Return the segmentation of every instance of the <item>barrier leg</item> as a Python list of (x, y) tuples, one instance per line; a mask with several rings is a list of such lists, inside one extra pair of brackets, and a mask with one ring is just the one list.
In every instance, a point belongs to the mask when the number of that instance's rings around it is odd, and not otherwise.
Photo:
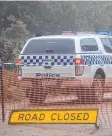
[(2, 113), (2, 120), (4, 123), (5, 119), (5, 113), (4, 106), (5, 108), (4, 103), (4, 95), (3, 82), (3, 68), (1, 64), (0, 67), (1, 79), (0, 78), (1, 82), (1, 99)]
[(97, 124), (96, 123), (93, 129), (89, 134), (91, 134), (95, 133), (95, 130), (96, 132), (99, 128), (99, 125)]

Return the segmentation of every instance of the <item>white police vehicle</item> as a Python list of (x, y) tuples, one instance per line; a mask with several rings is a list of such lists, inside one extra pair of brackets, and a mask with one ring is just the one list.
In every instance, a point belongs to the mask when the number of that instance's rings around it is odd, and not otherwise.
[[(22, 50), (18, 58), (18, 64), (21, 64), (21, 73), (20, 73), (23, 80), (28, 79), (26, 80), (35, 78), (44, 77), (63, 78), (63, 82), (61, 82), (60, 87), (61, 88), (67, 88), (68, 86), (69, 79), (73, 79), (70, 81), (72, 81), (77, 84), (72, 84), (71, 87), (77, 87), (75, 88), (82, 87), (80, 88), (87, 87), (95, 87), (95, 89), (92, 89), (92, 96), (91, 96), (93, 101), (99, 100), (101, 99), (101, 95), (103, 96), (103, 90), (101, 94), (101, 89), (99, 91), (98, 86), (104, 88), (104, 83), (105, 79), (110, 78), (112, 77), (112, 38), (108, 36), (103, 35), (91, 34), (82, 34), (80, 35), (65, 35), (47, 36), (35, 37), (28, 40)], [(45, 97), (38, 102), (43, 103), (46, 97), (47, 93), (44, 89), (41, 88), (41, 94), (43, 90), (44, 95), (42, 94), (38, 95), (35, 97), (35, 101), (41, 98), (41, 97)], [(57, 86), (57, 82), (53, 82), (48, 80), (43, 81), (42, 83), (42, 87), (49, 86)], [(86, 91), (86, 93), (82, 88), (82, 97), (77, 91), (77, 96), (79, 96), (80, 95), (80, 101), (85, 101), (85, 96), (84, 98), (85, 93), (89, 96), (90, 91)], [(94, 81), (93, 83), (94, 79), (102, 79), (95, 82)], [(31, 93), (31, 96), (33, 100), (33, 93)], [(37, 87), (38, 88), (38, 83), (36, 83)], [(36, 90), (38, 94), (38, 89)], [(105, 85), (107, 85), (106, 83), (105, 81)], [(34, 92), (33, 90), (32, 88), (32, 92)], [(32, 100), (29, 101), (32, 102)]]

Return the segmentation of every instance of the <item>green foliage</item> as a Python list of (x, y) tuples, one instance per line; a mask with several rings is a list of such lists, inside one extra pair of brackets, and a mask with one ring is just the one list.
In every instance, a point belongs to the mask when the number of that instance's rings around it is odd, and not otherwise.
[(0, 54), (2, 55), (3, 61), (7, 62), (10, 61), (14, 61), (17, 57), (20, 51), (28, 38), (33, 37), (36, 32), (41, 32), (45, 34), (43, 35), (50, 34), (60, 34), (64, 30), (88, 31), (93, 31), (97, 29), (111, 29), (112, 27), (112, 2), (101, 2), (93, 1), (95, 2), (89, 1), (91, 2), (81, 1), (50, 1), (44, 2), (38, 1), (10, 1), (12, 2), (5, 1), (1, 1), (0, 4)]
[(14, 16), (10, 15), (10, 16), (6, 18), (12, 22), (10, 25), (10, 27), (6, 28), (5, 31), (4, 31), (1, 33), (2, 37), (2, 48), (1, 52), (3, 61), (14, 61), (17, 56), (19, 55), (20, 51), (25, 43), (25, 42), (28, 37), (29, 32), (27, 31), (26, 26), (23, 21), (19, 20), (17, 20)]

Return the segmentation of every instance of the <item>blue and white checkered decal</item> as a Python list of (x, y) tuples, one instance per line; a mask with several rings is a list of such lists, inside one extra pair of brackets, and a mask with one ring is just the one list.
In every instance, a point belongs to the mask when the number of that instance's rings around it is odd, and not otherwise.
[[(69, 56), (43, 56), (45, 55), (41, 56), (29, 56), (25, 55), (20, 57), (22, 61), (22, 65), (24, 65), (31, 66), (29, 65), (37, 66), (41, 66), (50, 64), (51, 66), (56, 65), (64, 66), (69, 65), (74, 65), (74, 61), (75, 57), (73, 55)], [(85, 60), (87, 66), (88, 65), (97, 65), (112, 64), (112, 55), (103, 55), (90, 54), (86, 55), (81, 55), (81, 58)], [(51, 60), (50, 62), (44, 60)], [(45, 61), (45, 63), (43, 62)]]
[(81, 55), (81, 58), (85, 60), (87, 65), (95, 65), (100, 64), (101, 65), (108, 64), (112, 64), (112, 55), (99, 55), (93, 54), (95, 55), (91, 54), (93, 55)]
[[(49, 64), (52, 66), (55, 65), (60, 65), (64, 66), (69, 65), (73, 65), (74, 63), (74, 56), (73, 55), (71, 56), (43, 56), (45, 55), (39, 56), (29, 56), (25, 55), (20, 57), (22, 61), (22, 65), (29, 65), (27, 66), (31, 65), (36, 66), (41, 66)], [(49, 61), (51, 62), (48, 62)]]

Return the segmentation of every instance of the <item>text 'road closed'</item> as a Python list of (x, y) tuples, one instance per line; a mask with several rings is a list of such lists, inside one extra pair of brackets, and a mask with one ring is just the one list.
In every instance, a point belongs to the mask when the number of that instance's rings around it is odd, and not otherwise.
[(12, 112), (9, 120), (9, 124), (36, 124), (34, 123), (41, 124), (68, 124), (66, 123), (71, 124), (95, 124), (97, 120), (97, 114), (98, 114), (96, 109), (84, 110), (86, 109), (78, 110), (67, 110), (69, 109), (65, 110), (65, 109), (63, 110), (26, 110), (14, 111)]

